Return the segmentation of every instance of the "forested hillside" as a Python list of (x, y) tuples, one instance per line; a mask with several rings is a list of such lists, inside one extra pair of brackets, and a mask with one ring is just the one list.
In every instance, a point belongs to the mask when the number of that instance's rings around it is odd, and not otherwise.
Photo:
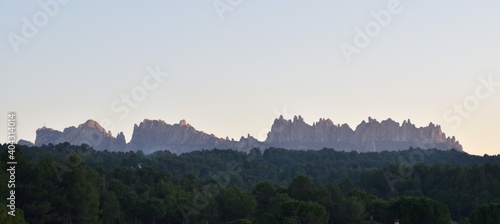
[[(454, 150), (449, 151), (413, 149), (396, 152), (364, 153), (350, 152), (340, 152), (330, 149), (315, 151), (300, 151), (272, 148), (264, 150), (254, 149), (247, 153), (230, 150), (219, 150), (199, 151), (178, 155), (163, 151), (145, 155), (141, 152), (118, 152), (96, 151), (86, 145), (74, 146), (65, 143), (36, 147), (18, 146), (16, 150), (16, 221), (7, 215), (5, 201), (1, 202), (0, 222), (5, 223), (192, 223), (272, 224), (277, 223), (392, 223), (397, 219), (404, 223), (448, 223), (452, 220), (462, 223), (500, 223), (500, 156), (475, 156)], [(6, 167), (0, 171), (0, 181), (7, 184), (9, 177)], [(7, 145), (1, 145), (1, 162), (6, 165)], [(3, 183), (0, 188), (1, 195), (9, 195), (7, 186)]]

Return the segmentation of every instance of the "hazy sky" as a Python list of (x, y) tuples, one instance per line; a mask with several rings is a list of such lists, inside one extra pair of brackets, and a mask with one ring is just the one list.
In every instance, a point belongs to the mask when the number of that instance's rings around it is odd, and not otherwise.
[[(43, 0), (39, 1), (0, 1), (0, 40), (1, 110), (5, 117), (10, 110), (18, 113), (18, 138), (34, 141), (36, 129), (44, 125), (59, 130), (82, 123), (88, 119), (107, 120), (111, 125), (103, 125), (115, 134), (122, 130), (129, 141), (133, 127), (145, 118), (165, 120), (169, 124), (185, 119), (197, 129), (223, 137), (237, 138), (248, 133), (262, 140), (270, 128), (272, 120), (282, 114), (287, 118), (300, 114), (310, 124), (320, 118), (331, 118), (334, 123), (348, 123), (352, 128), (370, 116), (379, 120), (391, 118), (399, 122), (409, 118), (419, 127), (432, 122), (441, 125), (445, 133), (456, 136), (467, 152), (474, 154), (498, 154), (500, 134), (500, 2), (493, 0), (461, 1), (452, 0), (434, 1), (389, 1), (333, 0), (303, 1), (226, 0), (214, 1), (67, 1)], [(0, 128), (0, 135), (6, 136), (6, 128)]]

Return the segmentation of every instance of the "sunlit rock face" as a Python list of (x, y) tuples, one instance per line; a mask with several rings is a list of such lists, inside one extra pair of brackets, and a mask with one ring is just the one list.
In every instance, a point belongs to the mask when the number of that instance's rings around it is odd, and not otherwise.
[(94, 120), (89, 120), (77, 127), (72, 126), (67, 128), (62, 132), (46, 127), (39, 128), (36, 132), (36, 136), (35, 145), (42, 145), (51, 143), (55, 144), (67, 142), (73, 145), (77, 145), (86, 144), (92, 146), (95, 150), (125, 151), (128, 147), (123, 134), (121, 131), (115, 138), (111, 133), (112, 132), (106, 130)]

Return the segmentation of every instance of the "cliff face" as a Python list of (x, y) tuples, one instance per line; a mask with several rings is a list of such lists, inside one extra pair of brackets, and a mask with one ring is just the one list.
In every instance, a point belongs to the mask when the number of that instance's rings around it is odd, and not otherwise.
[(253, 148), (283, 147), (289, 149), (312, 149), (333, 148), (337, 150), (353, 151), (375, 151), (407, 149), (411, 147), (428, 148), (435, 148), (446, 150), (453, 148), (463, 152), (462, 146), (452, 137), (447, 137), (442, 131), (440, 126), (431, 123), (427, 126), (418, 128), (408, 120), (400, 124), (390, 119), (379, 121), (368, 117), (368, 122), (363, 121), (353, 130), (346, 124), (335, 124), (329, 119), (321, 119), (311, 125), (305, 123), (301, 116), (296, 116), (291, 120), (286, 120), (281, 116), (275, 120), (265, 141), (261, 142), (249, 135), (241, 138), (237, 141), (227, 138), (221, 138), (197, 130), (184, 120), (172, 125), (160, 120), (150, 120), (146, 119), (138, 125), (134, 125), (131, 141), (127, 144), (122, 131), (115, 137), (94, 121), (90, 120), (76, 127), (67, 127), (63, 132), (44, 127), (37, 130), (35, 145), (50, 144), (56, 144), (66, 142), (76, 145), (87, 144), (98, 150), (122, 151), (139, 150), (149, 153), (160, 150), (168, 150), (175, 153), (180, 153), (213, 148), (247, 151)]
[(181, 120), (178, 124), (170, 125), (161, 120), (150, 120), (146, 119), (138, 125), (134, 125), (134, 128), (132, 138), (129, 144), (132, 149), (140, 149), (147, 153), (148, 152), (153, 152), (159, 150), (167, 150), (178, 153), (186, 152), (195, 150), (228, 147), (231, 141), (215, 137), (214, 135), (210, 135), (195, 129), (184, 120)]
[(462, 151), (462, 147), (454, 137), (450, 138), (443, 133), (440, 126), (437, 126), (431, 123), (427, 126), (418, 128), (408, 120), (403, 122), (402, 125), (390, 119), (379, 122), (369, 117), (368, 122), (364, 121), (353, 130), (346, 124), (340, 125), (336, 125), (329, 119), (321, 119), (311, 125), (306, 124), (299, 115), (292, 120), (286, 120), (281, 117), (274, 122), (265, 143), (269, 145), (276, 145), (282, 147), (286, 146), (294, 148), (309, 148), (313, 149), (325, 147), (331, 147), (340, 150), (373, 151), (391, 150), (406, 149), (410, 147), (431, 148), (437, 148), (447, 150), (453, 148)]
[(64, 142), (64, 138), (62, 132), (49, 128), (43, 127), (36, 130), (36, 136), (35, 145), (40, 145), (52, 143), (53, 144)]
[(295, 116), (293, 120), (285, 120), (281, 115), (280, 118), (275, 120), (265, 142), (270, 143), (295, 142), (299, 143), (316, 142), (329, 142), (333, 141), (348, 142), (353, 142), (353, 131), (349, 126), (345, 124), (341, 126), (339, 125), (334, 125), (330, 119), (321, 119), (313, 124), (312, 126), (305, 123), (301, 116)]
[(36, 136), (35, 145), (41, 145), (50, 143), (55, 144), (66, 142), (76, 145), (87, 144), (98, 150), (105, 150), (116, 151), (121, 150), (125, 151), (127, 146), (123, 133), (121, 132), (115, 137), (112, 136), (111, 132), (107, 131), (95, 121), (89, 120), (77, 127), (72, 126), (67, 128), (62, 132), (50, 128), (42, 127), (36, 131)]

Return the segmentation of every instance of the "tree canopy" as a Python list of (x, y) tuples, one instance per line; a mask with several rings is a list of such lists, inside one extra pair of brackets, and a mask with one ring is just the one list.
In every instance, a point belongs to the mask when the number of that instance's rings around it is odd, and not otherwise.
[[(86, 145), (74, 146), (65, 143), (35, 147), (18, 147), (16, 154), (18, 165), (16, 172), (16, 217), (7, 216), (6, 205), (1, 203), (0, 223), (101, 223), (105, 224), (126, 223), (228, 223), (232, 224), (315, 223), (391, 223), (398, 218), (403, 223), (448, 223), (452, 220), (464, 223), (499, 223), (500, 205), (500, 156), (474, 156), (453, 150), (449, 151), (411, 149), (402, 151), (373, 153), (339, 152), (332, 149), (313, 151), (297, 151), (271, 148), (264, 150), (255, 149), (250, 153), (218, 149), (199, 151), (177, 155), (166, 151), (145, 155), (141, 152), (119, 152), (97, 151)], [(6, 165), (7, 145), (0, 145), (0, 161)], [(8, 176), (5, 168), (0, 173), (0, 180), (7, 182)], [(6, 186), (2, 185), (0, 191), (4, 196), (8, 194)]]

